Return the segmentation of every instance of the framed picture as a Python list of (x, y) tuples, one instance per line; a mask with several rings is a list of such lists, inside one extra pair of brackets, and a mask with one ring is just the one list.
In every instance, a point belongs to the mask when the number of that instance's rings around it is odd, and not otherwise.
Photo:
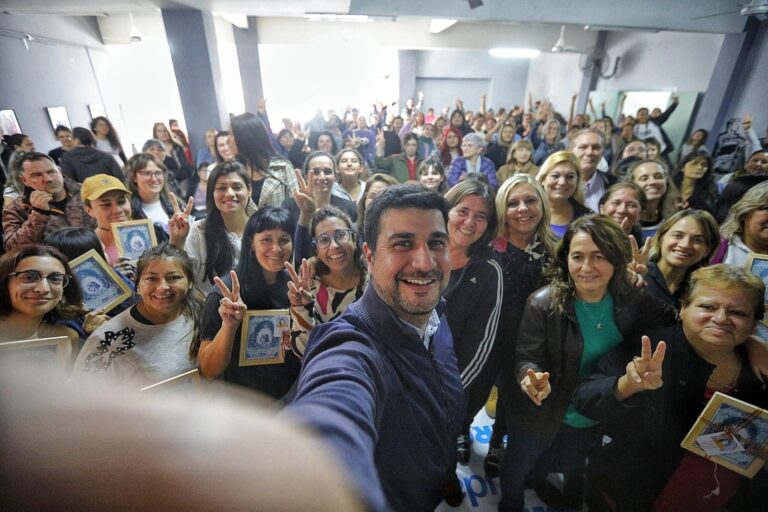
[(14, 110), (12, 109), (0, 110), (0, 127), (1, 135), (10, 135), (20, 133), (22, 133), (19, 123)]
[(46, 109), (53, 129), (60, 125), (66, 126), (71, 129), (71, 125), (66, 108), (64, 107), (47, 107)]
[(78, 279), (82, 292), (84, 305), (89, 311), (101, 310), (108, 312), (131, 296), (132, 290), (96, 251), (92, 249), (70, 262), (70, 266), (74, 274)]
[(147, 219), (118, 222), (111, 225), (119, 256), (124, 256), (132, 260), (138, 260), (141, 255), (148, 249), (157, 245), (155, 233), (151, 220)]
[(768, 444), (768, 411), (755, 407), (749, 404), (716, 391), (682, 443), (681, 447), (752, 479), (765, 463), (766, 451)]
[(106, 113), (104, 109), (102, 104), (98, 103), (90, 104), (88, 106), (91, 118), (94, 119), (97, 117), (106, 117)]
[(198, 369), (194, 369), (189, 371), (169, 378), (157, 383), (141, 388), (140, 391), (163, 392), (184, 392), (199, 392), (202, 388), (202, 382)]
[(240, 349), (239, 366), (246, 366), (283, 363), (284, 361), (286, 347), (290, 347), (290, 315), (288, 309), (279, 309), (277, 310), (253, 310), (247, 312), (242, 324)]
[[(764, 299), (764, 303), (768, 306), (768, 256), (760, 255), (752, 253), (749, 256), (745, 265), (745, 270), (750, 273), (758, 277), (762, 280), (766, 287)], [(764, 317), (762, 321), (764, 325), (768, 326), (768, 317)]]
[(14, 367), (22, 365), (31, 365), (42, 370), (47, 373), (58, 374), (63, 377), (69, 368), (74, 352), (71, 340), (65, 336), (60, 337), (42, 338), (18, 341), (12, 341), (0, 343), (0, 363), (13, 365)]

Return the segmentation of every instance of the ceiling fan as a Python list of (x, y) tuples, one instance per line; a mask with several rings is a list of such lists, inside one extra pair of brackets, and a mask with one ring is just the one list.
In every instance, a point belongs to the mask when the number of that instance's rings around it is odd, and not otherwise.
[(551, 51), (554, 53), (582, 53), (576, 48), (571, 46), (567, 46), (565, 42), (564, 36), (565, 30), (564, 24), (561, 28), (560, 35), (558, 39), (553, 47)]
[(754, 16), (762, 21), (768, 19), (768, 0), (751, 0), (750, 2), (742, 5), (740, 10), (736, 11), (730, 11), (721, 13), (713, 14), (692, 18), (692, 20), (696, 20), (739, 13), (743, 16)]

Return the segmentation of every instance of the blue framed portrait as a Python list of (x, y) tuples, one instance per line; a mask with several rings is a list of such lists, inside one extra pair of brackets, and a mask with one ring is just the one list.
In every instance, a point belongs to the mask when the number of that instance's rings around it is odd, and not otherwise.
[(70, 266), (81, 288), (84, 306), (90, 311), (100, 310), (106, 312), (112, 309), (130, 297), (132, 293), (130, 288), (93, 248), (71, 262)]
[(150, 219), (142, 219), (111, 224), (112, 229), (119, 254), (131, 260), (138, 260), (144, 252), (157, 244), (154, 228)]
[(256, 310), (247, 312), (241, 328), (240, 358), (239, 365), (244, 366), (271, 364), (279, 364), (284, 363), (286, 340), (290, 340), (289, 312), (286, 308), (277, 310)]

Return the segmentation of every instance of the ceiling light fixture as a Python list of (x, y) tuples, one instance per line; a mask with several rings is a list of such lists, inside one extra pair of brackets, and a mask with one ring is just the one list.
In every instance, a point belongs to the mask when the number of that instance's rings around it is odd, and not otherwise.
[(540, 53), (540, 51), (536, 49), (514, 48), (493, 48), (489, 50), (489, 54), (495, 57), (502, 58), (527, 58), (532, 59), (538, 57)]

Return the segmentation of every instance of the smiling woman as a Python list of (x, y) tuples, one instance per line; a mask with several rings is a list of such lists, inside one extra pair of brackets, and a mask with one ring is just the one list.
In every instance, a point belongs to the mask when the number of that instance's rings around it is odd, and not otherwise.
[(289, 264), (285, 265), (293, 279), (289, 286), (288, 297), (291, 303), (291, 334), (293, 348), (297, 355), (303, 354), (310, 331), (317, 324), (328, 322), (341, 315), (350, 304), (361, 297), (367, 283), (367, 270), (363, 255), (362, 245), (359, 241), (353, 222), (345, 213), (333, 206), (319, 209), (312, 218), (310, 231), (313, 235), (313, 253), (314, 272), (306, 260), (301, 263), (298, 274)]
[[(597, 372), (575, 390), (573, 401), (582, 413), (602, 421), (604, 432), (612, 441), (608, 443), (597, 443), (590, 455), (589, 473), (590, 487), (597, 490), (595, 497), (609, 501), (620, 510), (721, 510), (741, 486), (751, 485), (755, 491), (764, 486), (764, 479), (757, 477), (752, 481), (681, 448), (680, 444), (707, 402), (716, 391), (733, 396), (758, 407), (765, 407), (768, 403), (762, 381), (753, 372), (743, 346), (764, 314), (764, 286), (760, 279), (730, 265), (715, 265), (698, 269), (691, 274), (690, 286), (683, 299), (679, 323), (630, 340), (604, 357)], [(758, 497), (765, 494), (750, 494), (750, 503), (766, 503)], [(749, 509), (730, 504), (728, 508)], [(648, 437), (648, 431), (659, 434)]]
[(292, 229), (286, 209), (270, 206), (260, 209), (250, 218), (245, 228), (239, 262), (236, 269), (223, 279), (215, 278), (217, 287), (208, 294), (204, 307), (199, 356), (199, 366), (202, 374), (210, 380), (222, 376), (228, 382), (254, 389), (278, 400), (288, 392), (298, 375), (300, 362), (292, 352), (286, 351), (284, 363), (253, 366), (239, 366), (242, 321), (247, 310), (283, 309), (288, 307), (288, 284), (290, 278), (283, 265), (291, 258), (293, 251)]
[(465, 465), (470, 457), (469, 428), (475, 415), (484, 404), (496, 379), (499, 368), (499, 353), (496, 342), (503, 297), (503, 277), (501, 268), (488, 244), (497, 231), (497, 218), (493, 192), (488, 186), (475, 179), (467, 179), (450, 189), (445, 195), (449, 208), (448, 222), (449, 252), (451, 259), (451, 271), (449, 283), (442, 296), (447, 300), (446, 315), (454, 340), (454, 345), (463, 386), (467, 395), (466, 408), (460, 411), (462, 426), (457, 442), (458, 461)]
[(0, 258), (0, 342), (59, 336), (67, 336), (75, 344), (79, 337), (73, 330), (55, 323), (59, 320), (69, 320), (86, 313), (81, 305), (82, 299), (80, 287), (70, 268), (65, 257), (57, 250), (46, 246), (31, 244), (7, 253)]
[[(626, 235), (614, 221), (602, 215), (589, 215), (575, 220), (569, 225), (554, 255), (554, 260), (548, 272), (552, 282), (528, 298), (517, 341), (515, 364), (506, 380), (518, 383), (524, 394), (509, 392), (512, 399), (508, 429), (509, 441), (504, 461), (515, 461), (503, 466), (501, 476), (503, 506), (522, 508), (525, 480), (540, 482), (548, 471), (566, 472), (566, 481), (581, 478), (587, 453), (598, 431), (596, 422), (578, 412), (571, 403), (571, 394), (576, 385), (594, 371), (601, 356), (620, 343), (629, 335), (643, 329), (671, 325), (675, 318), (674, 310), (631, 284), (625, 270), (632, 257), (630, 245)], [(568, 496), (580, 503), (583, 496)], [(539, 459), (551, 462), (536, 466)]]
[(202, 307), (202, 293), (193, 285), (193, 269), (191, 261), (183, 252), (167, 244), (162, 244), (147, 250), (137, 263), (136, 292), (140, 300), (136, 305), (113, 318), (98, 328), (86, 341), (76, 361), (72, 376), (73, 380), (100, 378), (112, 385), (124, 385), (136, 389), (151, 385), (193, 369)]

